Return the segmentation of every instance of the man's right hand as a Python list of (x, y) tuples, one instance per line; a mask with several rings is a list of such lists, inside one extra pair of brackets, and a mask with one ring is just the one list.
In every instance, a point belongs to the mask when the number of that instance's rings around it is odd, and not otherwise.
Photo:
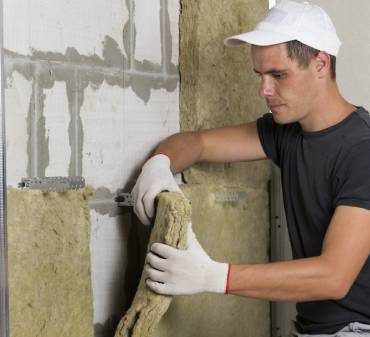
[(170, 161), (169, 157), (163, 154), (157, 154), (151, 158), (143, 165), (142, 170), (132, 191), (132, 195), (134, 207), (134, 211), (142, 223), (146, 225), (150, 224), (151, 220), (154, 216), (154, 200), (157, 194), (163, 191), (182, 192), (176, 182), (170, 169)]

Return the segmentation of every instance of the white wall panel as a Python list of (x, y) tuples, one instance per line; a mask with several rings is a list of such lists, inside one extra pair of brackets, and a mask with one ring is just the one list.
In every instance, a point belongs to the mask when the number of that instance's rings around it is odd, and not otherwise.
[(75, 47), (80, 54), (88, 55), (95, 54), (102, 56), (103, 44), (106, 34), (116, 40), (121, 49), (123, 49), (122, 36), (123, 26), (128, 17), (128, 11), (124, 1), (120, 0), (107, 1), (103, 0), (80, 0), (76, 1), (68, 0), (64, 1), (34, 0), (30, 1), (18, 0), (4, 0), (4, 48), (26, 55), (31, 54), (32, 49), (64, 53), (68, 47)]
[(125, 89), (125, 105), (124, 126), (124, 144), (131, 144), (125, 147), (122, 160), (125, 164), (124, 171), (124, 179), (123, 184), (127, 184), (127, 180), (137, 167), (141, 165), (148, 155), (160, 141), (170, 135), (179, 131), (179, 105), (178, 101), (179, 97), (178, 89), (171, 93), (164, 90), (152, 90), (150, 103), (146, 104), (135, 95), (131, 88)]
[(7, 168), (7, 184), (16, 187), (21, 178), (27, 177), (27, 162), (28, 158), (27, 149), (28, 140), (27, 123), (27, 119), (32, 91), (32, 81), (29, 81), (17, 72), (14, 72), (11, 77), (7, 78), (7, 89), (5, 90), (6, 130), (6, 146), (7, 156), (6, 160)]
[(136, 41), (135, 58), (137, 61), (148, 60), (154, 63), (161, 63), (161, 46), (160, 23), (160, 0), (152, 0), (148, 1), (135, 1), (135, 25), (137, 34), (136, 37)]
[(70, 116), (66, 91), (66, 87), (64, 82), (56, 82), (53, 88), (44, 90), (45, 99), (44, 114), (45, 120), (46, 136), (49, 140), (49, 165), (46, 169), (46, 176), (68, 176), (69, 164), (70, 163), (71, 149), (69, 141), (69, 136), (68, 129), (70, 121)]
[(174, 64), (178, 64), (179, 54), (179, 27), (178, 23), (179, 21), (180, 7), (180, 3), (177, 1), (169, 1), (168, 4), (168, 9), (170, 20), (170, 28), (172, 39), (172, 57), (171, 62)]
[(93, 297), (94, 307), (94, 322), (99, 322), (104, 323), (113, 313), (118, 314), (121, 312), (122, 301), (116, 300), (119, 298), (124, 298), (124, 275), (126, 264), (125, 256), (126, 256), (125, 238), (127, 235), (127, 226), (123, 226), (119, 217), (114, 218), (91, 211), (91, 260)]
[[(178, 30), (179, 2), (155, 0), (93, 0), (4, 0), (4, 39), (7, 56), (8, 86), (5, 97), (7, 125), (7, 183), (15, 187), (22, 177), (28, 177), (27, 165), (32, 165), (30, 173), (39, 172), (48, 176), (66, 176), (70, 174), (69, 165), (74, 165), (74, 171), (79, 172), (82, 159), (82, 174), (88, 184), (100, 189), (91, 202), (91, 266), (94, 303), (94, 323), (104, 326), (109, 319), (122, 313), (125, 298), (124, 289), (127, 260), (126, 247), (130, 218), (120, 215), (108, 191), (114, 193), (136, 178), (137, 170), (151, 150), (163, 139), (179, 130), (179, 88), (173, 89), (177, 80), (174, 73), (169, 80), (164, 66), (161, 70), (163, 48), (167, 48), (165, 55), (169, 56), (172, 48), (171, 59), (163, 60), (166, 67), (169, 63), (178, 64), (179, 35)], [(63, 58), (67, 48), (75, 48), (79, 54), (86, 56), (94, 54), (103, 57), (105, 36), (113, 37), (124, 57), (128, 57), (123, 50), (123, 40), (135, 47), (134, 62), (146, 60), (152, 62), (128, 74), (127, 69), (116, 69), (120, 56), (111, 44), (111, 50), (105, 50), (112, 63), (103, 65), (92, 57), (86, 64), (74, 63)], [(135, 41), (129, 41), (130, 36), (123, 34), (123, 28), (129, 29), (129, 25), (136, 30)], [(37, 79), (34, 105), (30, 108), (33, 85), (32, 77)], [(70, 130), (71, 110), (75, 117), (81, 116), (82, 132), (78, 118), (74, 119), (74, 128)], [(45, 129), (36, 122), (40, 116), (45, 116)], [(35, 51), (45, 52), (41, 57), (22, 57), (30, 55)], [(30, 131), (27, 126), (31, 121), (33, 139), (29, 145)], [(128, 3), (134, 18), (130, 23)], [(30, 80), (25, 79), (16, 69), (20, 69)], [(43, 136), (48, 137), (48, 143), (44, 142)], [(55, 81), (50, 89), (50, 80)], [(169, 14), (170, 23), (165, 21)], [(101, 83), (103, 76), (108, 80)], [(168, 8), (160, 8), (167, 4)]]
[[(107, 187), (113, 192), (122, 187), (123, 171), (124, 162), (122, 156), (124, 145), (122, 141), (123, 129), (123, 93), (121, 88), (117, 87), (112, 87), (104, 82), (98, 90), (94, 89), (90, 86), (86, 88), (84, 104), (81, 108), (81, 115), (84, 133), (83, 146), (83, 175), (88, 183), (97, 188), (103, 186)], [(124, 146), (131, 146), (130, 142)]]

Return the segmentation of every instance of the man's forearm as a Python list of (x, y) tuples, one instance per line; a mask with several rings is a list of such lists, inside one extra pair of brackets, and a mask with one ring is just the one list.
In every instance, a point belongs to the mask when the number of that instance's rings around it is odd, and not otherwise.
[(300, 259), (291, 261), (249, 265), (231, 265), (229, 281), (229, 293), (246, 297), (274, 301), (290, 301), (297, 302), (330, 299), (337, 299), (343, 297), (345, 293), (342, 280), (339, 272), (333, 268), (321, 257), (313, 257), (315, 258)]
[(192, 132), (186, 132), (173, 135), (161, 142), (154, 152), (154, 155), (160, 153), (167, 155), (170, 159), (172, 172), (177, 173), (182, 171), (197, 162), (206, 162), (219, 163), (243, 161), (250, 161), (262, 159), (266, 159), (266, 155), (263, 149), (258, 135), (256, 122), (252, 122), (246, 124), (217, 128), (203, 130)]
[(201, 136), (196, 132), (183, 132), (171, 136), (166, 139), (160, 143), (153, 153), (153, 155), (159, 154), (163, 154), (167, 155), (170, 159), (171, 165), (171, 170), (174, 174), (182, 171), (186, 169), (195, 163), (200, 160), (201, 155), (202, 151), (202, 145)]

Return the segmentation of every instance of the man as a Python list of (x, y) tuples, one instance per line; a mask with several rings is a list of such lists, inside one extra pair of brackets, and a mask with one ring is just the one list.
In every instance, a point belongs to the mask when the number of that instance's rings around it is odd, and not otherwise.
[(329, 17), (321, 8), (306, 2), (302, 4), (290, 1), (283, 1), (271, 10), (253, 31), (226, 39), (225, 44), (250, 43), (254, 70), (260, 77), (259, 93), (265, 100), (270, 111), (255, 122), (242, 125), (173, 135), (161, 143), (144, 166), (133, 191), (135, 211), (143, 223), (148, 224), (154, 212), (153, 199), (162, 190), (179, 191), (172, 174), (180, 172), (197, 162), (224, 162), (245, 161), (269, 158), (281, 168), (284, 200), (294, 259), (290, 261), (255, 265), (233, 265), (212, 261), (204, 251), (189, 226), (188, 250), (180, 251), (159, 243), (153, 244), (147, 258), (148, 285), (153, 291), (163, 294), (192, 294), (205, 291), (226, 293), (260, 299), (297, 302), (296, 335), (355, 336), (358, 332), (370, 337), (370, 116), (364, 108), (354, 106), (341, 96), (335, 78), (335, 61), (340, 45), (335, 29)]

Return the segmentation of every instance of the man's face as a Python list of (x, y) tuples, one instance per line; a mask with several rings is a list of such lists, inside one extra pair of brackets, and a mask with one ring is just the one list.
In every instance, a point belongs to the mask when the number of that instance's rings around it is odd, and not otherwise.
[(261, 79), (259, 91), (259, 95), (265, 99), (267, 105), (273, 114), (275, 122), (283, 124), (301, 121), (308, 117), (314, 106), (317, 91), (316, 80), (313, 62), (306, 68), (299, 67), (297, 61), (289, 58), (288, 55), (286, 44), (278, 44), (271, 46), (252, 46), (252, 56), (254, 71), (259, 75)]

